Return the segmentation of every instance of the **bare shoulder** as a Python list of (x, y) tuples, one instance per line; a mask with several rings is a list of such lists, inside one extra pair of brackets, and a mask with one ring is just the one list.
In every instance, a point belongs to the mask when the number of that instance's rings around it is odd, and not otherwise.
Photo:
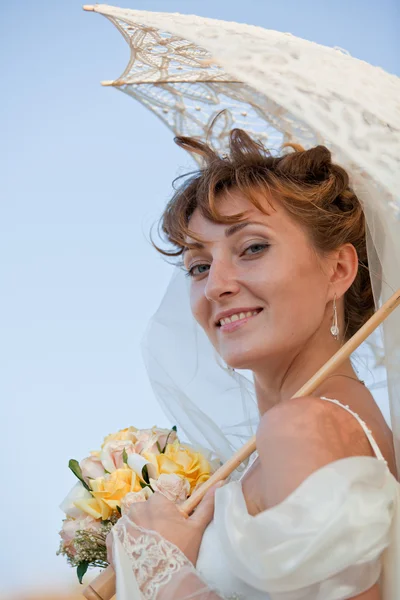
[(281, 403), (268, 411), (263, 416), (258, 427), (256, 439), (263, 481), (263, 497), (265, 508), (269, 508), (281, 502), (309, 476), (315, 471), (331, 462), (351, 456), (361, 455), (374, 456), (373, 452), (365, 433), (357, 420), (344, 409), (317, 397), (308, 396), (301, 398), (294, 398)]

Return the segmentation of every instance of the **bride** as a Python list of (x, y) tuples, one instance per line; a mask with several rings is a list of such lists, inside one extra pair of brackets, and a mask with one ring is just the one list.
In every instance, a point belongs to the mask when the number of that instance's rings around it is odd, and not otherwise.
[[(205, 161), (203, 168), (183, 181), (162, 216), (161, 225), (169, 246), (160, 252), (179, 257), (189, 283), (191, 313), (234, 378), (241, 369), (253, 372), (258, 408), (257, 451), (239, 480), (227, 481), (211, 490), (190, 517), (186, 519), (175, 505), (157, 493), (146, 502), (133, 505), (129, 514), (118, 521), (109, 540), (109, 557), (117, 573), (117, 600), (155, 599), (164, 600), (237, 598), (259, 600), (397, 600), (400, 586), (396, 568), (400, 502), (392, 434), (369, 390), (359, 379), (349, 359), (309, 397), (292, 398), (296, 392), (375, 312), (367, 253), (365, 217), (361, 203), (350, 186), (347, 172), (331, 160), (330, 150), (320, 145), (307, 150), (295, 145), (275, 157), (240, 129), (230, 131), (229, 153), (221, 156), (195, 138), (179, 137), (176, 143)], [(220, 407), (228, 417), (230, 409), (228, 394)]]

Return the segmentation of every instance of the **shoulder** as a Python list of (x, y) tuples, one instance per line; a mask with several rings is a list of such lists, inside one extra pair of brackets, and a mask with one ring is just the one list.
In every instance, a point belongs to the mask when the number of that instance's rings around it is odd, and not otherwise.
[(332, 403), (313, 396), (289, 399), (267, 411), (261, 419), (256, 435), (257, 449), (260, 458), (263, 494), (266, 509), (281, 502), (315, 471), (334, 461), (351, 456), (360, 455), (374, 456), (366, 435), (358, 421), (344, 409)]

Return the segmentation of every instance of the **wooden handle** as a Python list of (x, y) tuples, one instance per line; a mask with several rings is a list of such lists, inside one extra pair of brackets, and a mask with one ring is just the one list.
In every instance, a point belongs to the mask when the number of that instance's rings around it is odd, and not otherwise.
[[(317, 372), (293, 397), (300, 397), (309, 395), (350, 356), (355, 349), (389, 316), (394, 309), (400, 305), (400, 288), (389, 299), (356, 333), (349, 341), (345, 344)], [(189, 516), (199, 503), (209, 488), (221, 480), (225, 479), (245, 460), (256, 450), (256, 439), (254, 435), (245, 445), (241, 448), (221, 467), (184, 503), (179, 508)], [(109, 566), (83, 591), (83, 595), (89, 600), (110, 600), (115, 593), (115, 574), (113, 569)]]
[(83, 596), (88, 600), (111, 600), (116, 592), (116, 581), (114, 569), (110, 566), (109, 566), (101, 572), (83, 591)]

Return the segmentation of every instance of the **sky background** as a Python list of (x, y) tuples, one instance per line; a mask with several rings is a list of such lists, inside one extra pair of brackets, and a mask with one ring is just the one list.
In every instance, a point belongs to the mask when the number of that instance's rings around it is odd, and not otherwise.
[[(173, 177), (193, 168), (192, 160), (173, 144), (171, 133), (149, 112), (126, 95), (100, 85), (100, 80), (116, 78), (123, 71), (129, 56), (127, 44), (108, 20), (94, 13), (85, 13), (76, 0), (19, 0), (15, 2), (0, 0), (0, 51), (2, 90), (0, 101), (0, 381), (1, 496), (0, 593), (8, 596), (24, 589), (76, 582), (74, 573), (56, 553), (62, 516), (58, 506), (75, 481), (67, 466), (69, 458), (81, 459), (100, 445), (104, 436), (130, 424), (141, 427), (170, 425), (155, 402), (138, 348), (146, 323), (159, 304), (173, 270), (149, 244), (149, 231), (171, 194)], [(340, 46), (356, 56), (400, 76), (400, 10), (397, 0), (305, 0), (300, 1), (226, 0), (137, 0), (124, 3), (126, 8), (185, 13), (253, 24), (286, 32), (330, 46)]]

